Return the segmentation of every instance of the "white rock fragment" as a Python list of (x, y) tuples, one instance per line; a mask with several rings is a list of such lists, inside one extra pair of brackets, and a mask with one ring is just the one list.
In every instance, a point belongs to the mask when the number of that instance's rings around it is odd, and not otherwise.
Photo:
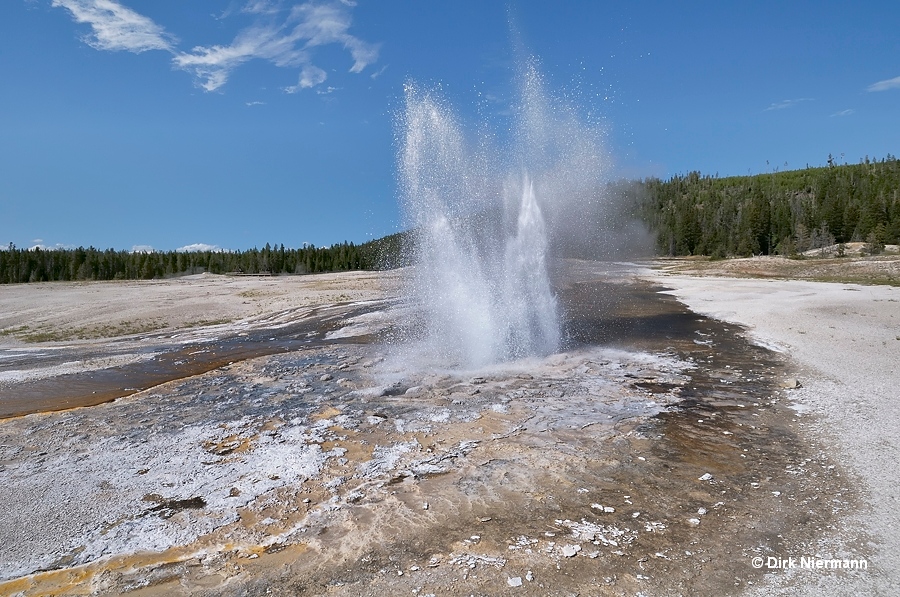
[(700, 519), (696, 518), (690, 518), (689, 520), (688, 518), (688, 523), (693, 526), (697, 526), (701, 523)]
[(605, 513), (614, 513), (616, 508), (609, 506), (604, 506), (598, 503), (591, 504), (591, 509), (595, 509)]
[(525, 579), (530, 582), (534, 580), (534, 576), (531, 570), (530, 570), (526, 572), (526, 574)]
[(507, 581), (508, 586), (513, 587), (518, 587), (522, 586), (523, 582), (521, 577), (509, 577), (508, 576)]
[(562, 555), (565, 557), (574, 557), (577, 553), (581, 551), (581, 545), (574, 545), (568, 544), (570, 545), (565, 545), (562, 549)]
[(635, 512), (632, 514), (632, 518), (636, 518), (640, 516), (640, 512)]
[(698, 515), (702, 515), (700, 516), (707, 514), (708, 510), (705, 508), (702, 507), (697, 509), (699, 510), (697, 511)]
[(429, 508), (429, 504), (428, 502), (424, 502), (422, 506), (423, 510), (428, 510)]
[(475, 569), (477, 564), (489, 565), (498, 569), (502, 569), (506, 565), (507, 561), (504, 559), (485, 555), (473, 554), (461, 554), (451, 559), (450, 564), (459, 565), (471, 569)]
[(710, 480), (714, 477), (709, 473), (708, 472), (701, 475), (697, 480), (706, 481)]

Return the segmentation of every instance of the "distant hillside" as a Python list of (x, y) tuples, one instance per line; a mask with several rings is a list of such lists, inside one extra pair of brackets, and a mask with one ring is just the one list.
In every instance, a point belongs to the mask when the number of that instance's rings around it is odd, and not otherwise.
[(628, 192), (639, 206), (642, 218), (656, 236), (659, 253), (670, 255), (748, 256), (755, 254), (793, 255), (835, 243), (866, 242), (871, 252), (876, 252), (886, 244), (900, 244), (900, 160), (889, 155), (880, 161), (863, 160), (860, 164), (837, 165), (829, 155), (828, 166), (750, 176), (720, 178), (693, 172), (664, 181), (654, 178), (639, 181)]
[(284, 248), (284, 244), (243, 251), (151, 252), (146, 253), (81, 247), (74, 249), (20, 249), (11, 244), (6, 250), (0, 250), (0, 283), (15, 283), (49, 281), (140, 279), (162, 278), (195, 273), (294, 274), (377, 269), (396, 266), (403, 234), (399, 233), (357, 245), (347, 242), (320, 248), (313, 246), (297, 249)]

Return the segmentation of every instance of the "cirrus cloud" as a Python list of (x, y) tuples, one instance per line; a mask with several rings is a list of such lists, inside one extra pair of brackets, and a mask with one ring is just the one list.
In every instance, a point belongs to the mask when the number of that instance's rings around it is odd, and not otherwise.
[(884, 80), (874, 83), (867, 87), (867, 91), (872, 92), (885, 91), (891, 89), (900, 88), (900, 76), (889, 79)]
[(770, 105), (765, 111), (781, 110), (793, 107), (804, 102), (813, 101), (813, 98), (798, 98), (796, 99), (789, 99), (774, 103), (770, 104)]
[[(288, 94), (317, 86), (327, 79), (327, 72), (313, 61), (314, 49), (327, 45), (341, 45), (353, 60), (348, 72), (359, 73), (378, 59), (379, 45), (366, 42), (350, 33), (351, 10), (356, 4), (348, 0), (316, 0), (284, 7), (283, 3), (266, 0), (250, 0), (237, 12), (254, 21), (248, 26), (240, 29), (229, 44), (198, 45), (187, 51), (177, 49), (178, 40), (153, 20), (130, 9), (117, 0), (52, 0), (51, 5), (68, 11), (75, 22), (91, 25), (91, 32), (82, 39), (96, 50), (142, 52), (152, 50), (171, 52), (174, 67), (192, 74), (198, 86), (209, 92), (222, 89), (234, 70), (253, 60), (263, 60), (281, 68), (300, 69), (298, 84), (283, 88)], [(235, 13), (229, 10), (217, 18), (221, 20)]]
[(112, 0), (52, 0), (51, 6), (67, 9), (76, 22), (89, 24), (92, 30), (91, 34), (84, 37), (84, 42), (98, 50), (119, 51), (123, 50), (138, 53), (150, 50), (159, 50), (172, 51), (177, 40), (151, 19), (136, 12)]
[(313, 63), (312, 50), (320, 45), (340, 44), (350, 53), (353, 63), (349, 71), (357, 74), (377, 59), (379, 46), (364, 41), (349, 33), (351, 18), (348, 4), (337, 2), (307, 2), (290, 9), (282, 21), (270, 19), (265, 23), (257, 24), (240, 31), (230, 45), (197, 46), (189, 52), (176, 55), (173, 61), (177, 67), (193, 73), (199, 86), (208, 91), (215, 91), (224, 86), (233, 70), (250, 60), (259, 59), (266, 60), (279, 67), (293, 67), (301, 69), (297, 85), (284, 88), (286, 92), (292, 93), (321, 84), (327, 79), (327, 72)]

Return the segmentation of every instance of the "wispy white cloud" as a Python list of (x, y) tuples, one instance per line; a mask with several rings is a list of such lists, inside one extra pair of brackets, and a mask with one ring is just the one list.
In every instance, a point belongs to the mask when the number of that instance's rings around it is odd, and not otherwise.
[(900, 88), (900, 76), (889, 79), (884, 80), (874, 83), (867, 87), (867, 91), (872, 92), (884, 91), (897, 88)]
[(303, 66), (297, 85), (284, 87), (284, 91), (291, 94), (296, 93), (301, 90), (311, 88), (324, 82), (327, 78), (327, 73), (323, 70), (311, 64)]
[(240, 32), (229, 46), (196, 47), (189, 53), (178, 54), (173, 59), (176, 66), (193, 73), (198, 80), (198, 84), (207, 91), (217, 90), (225, 84), (231, 72), (239, 66), (255, 58), (267, 59), (277, 66), (284, 67), (299, 66), (310, 61), (305, 51), (295, 46), (295, 41), (286, 37), (280, 27), (259, 25), (250, 27)]
[(150, 50), (159, 50), (172, 51), (177, 40), (151, 19), (123, 6), (114, 0), (52, 0), (52, 6), (67, 9), (76, 22), (90, 24), (92, 33), (84, 37), (84, 42), (99, 50), (118, 51), (122, 50), (138, 53)]
[[(341, 44), (354, 60), (349, 72), (358, 73), (378, 58), (378, 45), (368, 43), (350, 34), (351, 17), (348, 4), (336, 2), (309, 2), (291, 7), (283, 21), (270, 20), (266, 23), (258, 23), (239, 32), (230, 45), (198, 46), (186, 53), (180, 53), (173, 58), (175, 65), (194, 74), (200, 86), (207, 91), (214, 91), (225, 85), (232, 71), (252, 59), (264, 59), (280, 67), (300, 67), (301, 71), (297, 85), (283, 88), (286, 92), (292, 93), (321, 84), (327, 79), (327, 72), (313, 64), (311, 50), (316, 47), (331, 44)], [(276, 5), (266, 2), (250, 2), (254, 12), (271, 9)]]
[(781, 101), (782, 102), (772, 103), (765, 111), (781, 110), (793, 107), (804, 102), (813, 101), (813, 98), (798, 98), (796, 99), (789, 99)]
[(847, 109), (836, 112), (830, 115), (832, 117), (839, 117), (848, 116), (854, 113), (856, 111), (853, 109)]
[(228, 250), (215, 245), (203, 243), (194, 243), (174, 249), (179, 252), (202, 252), (206, 251), (221, 252), (228, 252)]
[(281, 10), (280, 3), (267, 0), (250, 0), (243, 5), (240, 12), (251, 14), (276, 14)]
[(299, 68), (298, 84), (283, 88), (289, 93), (318, 86), (327, 79), (327, 72), (313, 63), (313, 54), (316, 47), (338, 44), (348, 51), (352, 60), (350, 72), (359, 73), (378, 59), (379, 45), (366, 42), (350, 33), (351, 10), (356, 4), (350, 0), (314, 0), (300, 4), (288, 3), (281, 0), (248, 0), (230, 6), (216, 19), (223, 19), (237, 12), (250, 16), (256, 22), (239, 31), (229, 45), (196, 46), (188, 52), (176, 49), (177, 39), (151, 19), (124, 6), (117, 0), (52, 0), (52, 6), (66, 9), (76, 22), (90, 24), (92, 31), (83, 40), (96, 49), (112, 51), (125, 50), (137, 53), (149, 50), (164, 50), (172, 53), (174, 67), (191, 73), (199, 86), (207, 91), (216, 91), (224, 86), (234, 70), (252, 60), (261, 59), (283, 68)]
[(266, 102), (260, 101), (247, 101), (249, 102), (245, 102), (246, 106), (251, 107), (253, 106), (266, 105)]
[(306, 47), (312, 47), (339, 43), (351, 53), (354, 63), (349, 72), (358, 73), (377, 59), (379, 46), (365, 42), (347, 32), (351, 23), (350, 13), (345, 7), (356, 5), (349, 2), (321, 4), (310, 2), (294, 7), (291, 11), (290, 21), (299, 21), (292, 34), (306, 40)]

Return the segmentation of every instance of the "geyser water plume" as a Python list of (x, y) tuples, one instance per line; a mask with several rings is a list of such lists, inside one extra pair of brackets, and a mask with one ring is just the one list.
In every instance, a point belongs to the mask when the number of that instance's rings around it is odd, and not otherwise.
[(561, 347), (561, 315), (547, 268), (552, 249), (577, 233), (585, 206), (599, 200), (606, 161), (596, 128), (584, 125), (575, 116), (575, 111), (546, 94), (536, 68), (530, 64), (522, 78), (520, 103), (516, 106), (514, 134), (506, 144), (497, 144), (482, 126), (480, 137), (468, 137), (458, 118), (441, 97), (412, 83), (406, 84), (406, 108), (398, 123), (399, 169), (403, 211), (413, 239), (410, 244), (414, 265), (407, 287), (407, 296), (422, 315), (413, 351), (432, 366), (448, 368), (475, 368), (512, 359), (551, 354)]

